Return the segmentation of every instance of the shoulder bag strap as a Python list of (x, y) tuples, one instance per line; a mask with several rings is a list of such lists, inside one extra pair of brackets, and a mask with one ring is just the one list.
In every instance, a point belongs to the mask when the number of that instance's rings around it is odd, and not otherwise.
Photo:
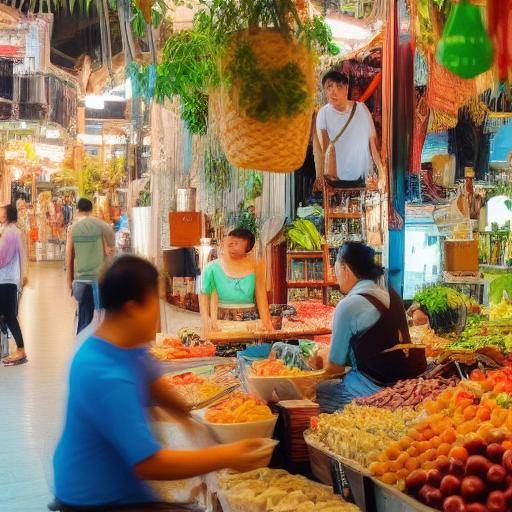
[(357, 106), (357, 102), (355, 101), (354, 100), (350, 115), (347, 121), (338, 134), (330, 143), (334, 145), (341, 137), (344, 133), (350, 124), (354, 117)]

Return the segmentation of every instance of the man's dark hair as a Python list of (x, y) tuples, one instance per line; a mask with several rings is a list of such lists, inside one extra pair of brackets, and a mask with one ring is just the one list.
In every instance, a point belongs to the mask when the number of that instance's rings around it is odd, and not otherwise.
[(8, 223), (16, 223), (18, 220), (18, 212), (15, 206), (11, 205), (7, 205), (5, 208), (6, 212), (6, 218)]
[(375, 281), (384, 274), (384, 268), (375, 262), (375, 253), (374, 249), (361, 242), (354, 242), (344, 242), (339, 251), (337, 257), (338, 262), (341, 263), (346, 264), (358, 279), (367, 279)]
[(339, 71), (334, 70), (330, 70), (323, 76), (322, 81), (322, 87), (324, 87), (328, 80), (336, 83), (338, 84), (347, 85), (349, 84), (349, 79), (347, 75)]
[(255, 235), (249, 230), (245, 228), (236, 228), (231, 231), (228, 236), (246, 240), (247, 244), (246, 253), (250, 252), (253, 248), (255, 244)]
[(120, 311), (127, 302), (132, 301), (142, 303), (149, 294), (153, 292), (157, 293), (158, 289), (158, 271), (149, 261), (135, 256), (127, 255), (118, 257), (104, 272), (99, 279), (99, 287), (102, 307), (108, 312), (115, 312)]
[(90, 212), (93, 210), (93, 206), (92, 202), (88, 199), (84, 198), (80, 198), (78, 202), (77, 203), (77, 208), (79, 212)]

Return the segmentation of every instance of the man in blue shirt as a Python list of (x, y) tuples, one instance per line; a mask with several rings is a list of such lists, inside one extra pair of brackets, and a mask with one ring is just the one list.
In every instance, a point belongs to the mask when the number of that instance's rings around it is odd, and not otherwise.
[(106, 312), (105, 319), (96, 331), (78, 350), (71, 365), (67, 411), (63, 433), (54, 455), (55, 495), (60, 502), (77, 510), (101, 510), (105, 511), (153, 509), (175, 510), (171, 508), (161, 508), (145, 481), (183, 479), (225, 468), (248, 470), (263, 466), (271, 453), (263, 448), (261, 440), (252, 440), (198, 450), (167, 450), (162, 448), (152, 433), (146, 408), (153, 402), (174, 411), (188, 412), (188, 408), (169, 385), (157, 363), (147, 354), (146, 344), (155, 337), (159, 313), (158, 272), (149, 262), (133, 256), (123, 256), (115, 261), (100, 280), (101, 301)]

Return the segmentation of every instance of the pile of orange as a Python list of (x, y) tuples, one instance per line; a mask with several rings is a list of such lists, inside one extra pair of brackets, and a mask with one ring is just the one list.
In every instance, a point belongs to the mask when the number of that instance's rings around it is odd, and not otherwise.
[(388, 484), (401, 486), (406, 477), (413, 471), (420, 468), (426, 470), (436, 468), (452, 458), (459, 459), (465, 462), (468, 456), (467, 450), (461, 445), (472, 436), (479, 437), (489, 442), (500, 442), (507, 448), (512, 448), (512, 409), (508, 410), (498, 406), (495, 399), (486, 397), (480, 398), (457, 387), (445, 389), (437, 399), (424, 401), (424, 408), (428, 416), (408, 431), (406, 435), (398, 441), (390, 444), (369, 467), (370, 472)]

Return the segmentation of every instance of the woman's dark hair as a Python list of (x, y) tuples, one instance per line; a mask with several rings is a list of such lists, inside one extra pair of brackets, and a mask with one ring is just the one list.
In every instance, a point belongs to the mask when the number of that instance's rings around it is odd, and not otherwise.
[(339, 71), (334, 70), (330, 70), (323, 76), (322, 81), (322, 87), (324, 87), (328, 80), (338, 84), (347, 85), (349, 84), (349, 79), (347, 75)]
[(16, 223), (18, 220), (18, 212), (15, 206), (11, 205), (7, 205), (6, 207), (5, 205), (6, 214), (6, 218), (8, 223)]
[(375, 251), (370, 247), (360, 242), (345, 242), (338, 251), (337, 261), (347, 265), (357, 278), (364, 279), (376, 280), (384, 274), (384, 268), (381, 266), (375, 263)]
[(80, 198), (78, 202), (77, 203), (77, 208), (79, 212), (91, 212), (93, 209), (93, 205), (91, 201), (89, 199), (85, 198)]
[(229, 232), (228, 236), (246, 240), (247, 244), (246, 253), (250, 252), (253, 248), (255, 244), (255, 235), (249, 230), (245, 228), (236, 228)]
[(158, 271), (149, 261), (135, 256), (127, 255), (118, 258), (105, 270), (99, 280), (99, 288), (102, 307), (107, 311), (115, 312), (120, 311), (127, 302), (132, 301), (142, 303), (150, 293), (158, 291)]

